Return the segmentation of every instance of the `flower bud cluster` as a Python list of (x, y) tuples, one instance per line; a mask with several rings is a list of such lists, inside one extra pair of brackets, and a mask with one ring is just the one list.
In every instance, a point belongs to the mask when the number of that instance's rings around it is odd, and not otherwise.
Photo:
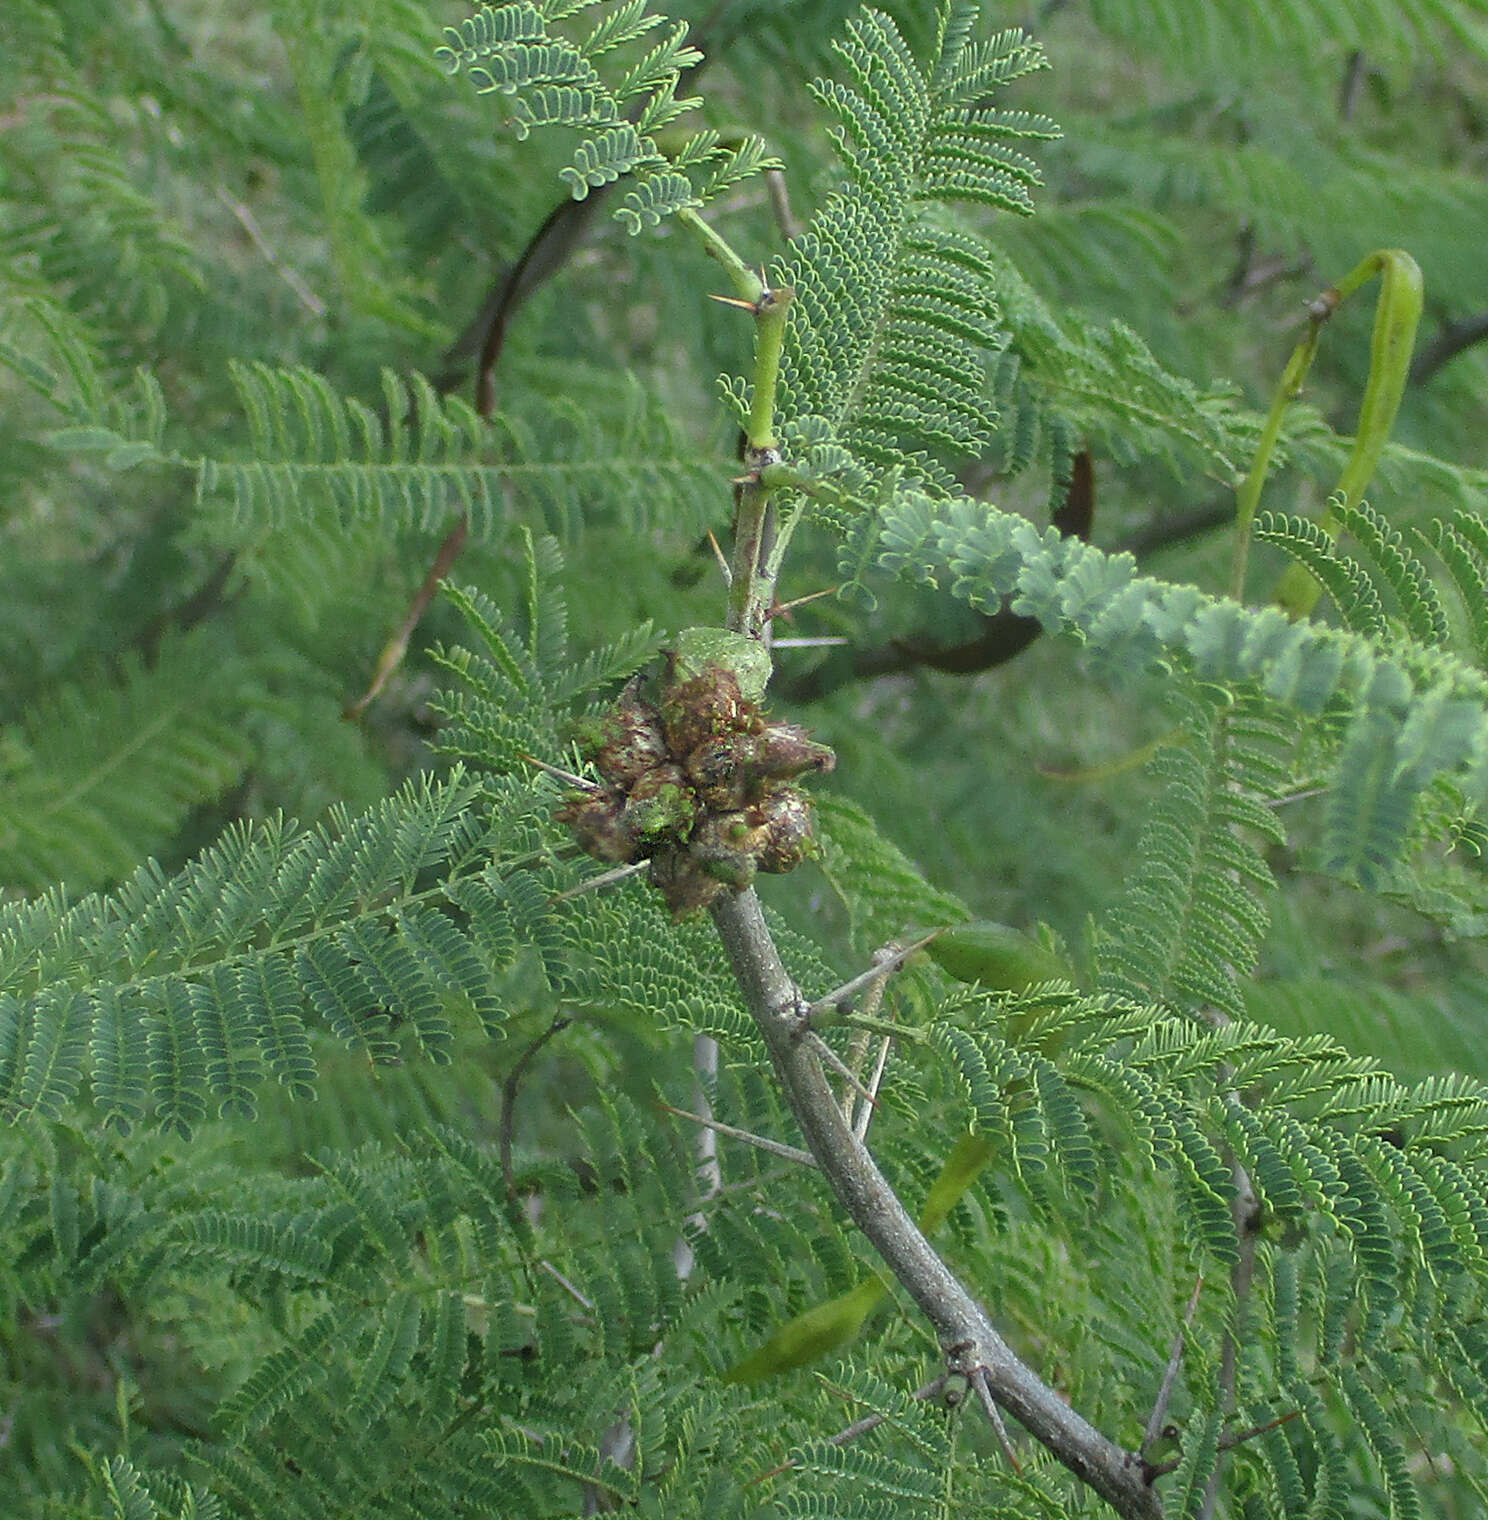
[(768, 722), (757, 704), (742, 696), (734, 670), (717, 663), (679, 680), (675, 665), (656, 705), (643, 697), (639, 681), (630, 683), (609, 712), (580, 726), (576, 743), (605, 780), (601, 788), (572, 795), (557, 815), (591, 857), (614, 863), (651, 860), (650, 876), (677, 918), (707, 906), (725, 887), (742, 891), (759, 871), (779, 874), (793, 869), (808, 853), (813, 819), (809, 801), (793, 781), (808, 772), (831, 770), (836, 756), (795, 725)]

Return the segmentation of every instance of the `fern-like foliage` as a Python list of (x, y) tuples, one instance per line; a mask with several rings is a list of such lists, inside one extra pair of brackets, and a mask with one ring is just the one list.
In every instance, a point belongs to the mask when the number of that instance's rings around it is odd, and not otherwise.
[(587, 16), (567, 36), (557, 25), (593, 7), (556, 0), (520, 4), (486, 5), (456, 28), (447, 28), (438, 58), (451, 75), (464, 71), (481, 94), (497, 94), (510, 101), (510, 122), (521, 139), (537, 127), (562, 126), (586, 132), (559, 175), (576, 201), (584, 199), (594, 190), (626, 178), (628, 186), (614, 213), (634, 234), (681, 210), (702, 207), (729, 187), (779, 161), (768, 156), (761, 140), (750, 135), (734, 146), (725, 146), (716, 130), (695, 131), (670, 157), (659, 148), (655, 135), (701, 103), (695, 98), (676, 98), (685, 71), (701, 62), (702, 54), (686, 43), (686, 23), (671, 24), (636, 0), (606, 5), (597, 21)]
[(890, 18), (872, 11), (849, 27), (849, 39), (839, 50), (846, 80), (818, 86), (818, 97), (837, 120), (836, 140), (848, 180), (792, 245), (779, 276), (797, 292), (783, 372), (783, 398), (805, 458), (829, 444), (881, 464), (912, 454), (930, 469), (932, 456), (963, 455), (985, 447), (993, 420), (984, 404), (985, 368), (1001, 341), (994, 306), (985, 296), (992, 266), (981, 242), (936, 216), (936, 203), (976, 202), (1027, 215), (1038, 169), (1011, 144), (1058, 135), (1048, 119), (983, 104), (993, 90), (1045, 65), (1041, 51), (1024, 33), (1009, 30), (974, 45), (969, 39), (969, 11), (941, 8), (935, 60), (928, 67), (915, 58)]
[(1258, 845), (1285, 842), (1285, 833), (1269, 806), (1290, 774), (1284, 762), (1286, 732), (1252, 712), (1193, 708), (1149, 768), (1161, 789), (1160, 798), (1139, 842), (1134, 867), (1122, 897), (1109, 914), (1101, 947), (1102, 986), (1129, 998), (1236, 1016), (1243, 1010), (1241, 987), (1252, 971), (1270, 919), (1266, 904), (1273, 880)]
[(224, 657), (209, 638), (168, 642), (148, 668), (138, 654), (126, 660), (117, 677), (104, 674), (66, 687), (26, 711), (24, 721), (7, 730), (4, 742), (4, 799), (0, 806), (0, 881), (12, 889), (39, 891), (57, 881), (81, 891), (129, 876), (140, 858), (165, 848), (192, 807), (215, 798), (241, 776), (250, 751), (243, 734), (232, 726), (262, 698), (250, 661)]
[(95, 459), (116, 473), (148, 464), (189, 470), (199, 506), (220, 537), (255, 546), (274, 529), (343, 534), (349, 529), (437, 528), (462, 514), (477, 534), (493, 537), (507, 520), (514, 500), (568, 538), (606, 521), (639, 528), (653, 523), (658, 505), (689, 504), (701, 528), (721, 468), (633, 384), (612, 381), (625, 401), (599, 429), (588, 406), (559, 399), (487, 421), (456, 397), (441, 398), (421, 375), (404, 380), (385, 370), (377, 405), (338, 393), (324, 377), (308, 370), (234, 364), (230, 373), (248, 430), (241, 450), (171, 448), (166, 441), (167, 413), (159, 384), (148, 370), (138, 370), (128, 385), (114, 388), (99, 373), (87, 349), (44, 305), (29, 302), (26, 312), (46, 329), (56, 357), (50, 365), (0, 341), (0, 359), (67, 420), (46, 432), (46, 443), (63, 457)]

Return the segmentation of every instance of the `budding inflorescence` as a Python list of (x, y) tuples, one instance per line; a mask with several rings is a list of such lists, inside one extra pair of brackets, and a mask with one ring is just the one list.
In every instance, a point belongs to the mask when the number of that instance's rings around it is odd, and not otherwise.
[(738, 676), (728, 665), (712, 663), (698, 669), (673, 657), (657, 703), (644, 697), (640, 680), (631, 682), (605, 715), (580, 723), (575, 742), (604, 778), (604, 786), (571, 795), (558, 814), (588, 854), (612, 864), (651, 860), (650, 876), (677, 918), (707, 906), (725, 888), (743, 890), (759, 871), (781, 874), (794, 868), (808, 853), (812, 824), (810, 803), (793, 781), (808, 772), (831, 770), (836, 756), (793, 724), (768, 722), (757, 702), (741, 693)]

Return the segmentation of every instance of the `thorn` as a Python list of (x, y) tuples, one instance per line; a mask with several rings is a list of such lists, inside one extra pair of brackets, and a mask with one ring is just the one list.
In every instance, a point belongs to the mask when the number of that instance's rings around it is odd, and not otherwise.
[(594, 781), (552, 765), (524, 752), (518, 752), (518, 758), (549, 775), (587, 791), (597, 791), (602, 789)]
[[(868, 1084), (869, 1091), (876, 1097), (881, 1085), (892, 1043), (890, 1036), (884, 1036), (881, 1041), (874, 1070)], [(866, 1104), (861, 1107), (853, 1124), (854, 1134), (860, 1143), (866, 1143), (866, 1135), (873, 1109)]]
[(729, 563), (711, 528), (707, 533), (707, 538), (712, 548), (716, 558), (726, 586), (732, 586), (732, 573)]
[(818, 1035), (808, 1030), (807, 1039), (815, 1053), (829, 1066), (838, 1073), (869, 1106), (876, 1110), (877, 1106), (877, 1098), (864, 1085), (860, 1079), (844, 1061)]
[(748, 311), (753, 315), (758, 315), (760, 308), (757, 303), (738, 298), (710, 293), (708, 298), (720, 303)]
[(546, 1259), (541, 1259), (538, 1264), (541, 1268), (545, 1270), (585, 1309), (592, 1312), (594, 1308), (594, 1302), (588, 1297)]
[(597, 890), (626, 879), (648, 868), (651, 863), (648, 859), (618, 866), (587, 879), (573, 887), (552, 896), (547, 900), (549, 905), (571, 899), (590, 891)]
[(848, 645), (852, 640), (844, 636), (821, 636), (817, 637), (798, 637), (778, 638), (771, 640), (771, 647), (775, 649), (786, 648), (798, 648), (840, 646)]
[(1167, 1410), (1185, 1348), (1187, 1330), (1191, 1325), (1199, 1300), (1204, 1278), (1200, 1275), (1197, 1279), (1184, 1315), (1182, 1327), (1175, 1333), (1161, 1383), (1139, 1447), (1139, 1454), (1145, 1455), (1161, 1433)]
[(807, 1006), (805, 1013), (806, 1020), (839, 1005), (861, 989), (886, 976), (912, 954), (931, 942), (942, 931), (937, 930), (908, 945), (894, 948), (867, 970)]
[(970, 1379), (989, 1421), (996, 1433), (1004, 1454), (1015, 1474), (1021, 1475), (1021, 1466), (1012, 1447), (1001, 1413), (992, 1396), (987, 1368), (980, 1366), (970, 1372)]
[(760, 472), (756, 470), (730, 479), (730, 484), (736, 486), (758, 484), (760, 477)]
[(819, 599), (836, 594), (843, 588), (840, 584), (792, 600), (784, 603), (776, 603), (770, 610), (770, 616), (785, 612)]
[(722, 1135), (739, 1140), (766, 1152), (812, 1168), (817, 1166), (815, 1159), (809, 1152), (752, 1133), (703, 1116), (691, 1113), (660, 1101), (662, 1110), (675, 1116), (703, 1126)]

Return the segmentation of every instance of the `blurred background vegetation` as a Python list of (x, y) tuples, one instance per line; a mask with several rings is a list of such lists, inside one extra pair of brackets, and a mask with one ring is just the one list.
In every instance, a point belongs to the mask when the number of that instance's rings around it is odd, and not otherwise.
[[(406, 658), (358, 722), (343, 721), (426, 575), (453, 516), (392, 532), (315, 515), (270, 524), (173, 468), (122, 463), (57, 432), (92, 383), (111, 393), (147, 364), (164, 388), (167, 444), (185, 456), (250, 457), (229, 361), (308, 366), (376, 408), (381, 369), (417, 373), (473, 404), (484, 311), (562, 199), (555, 145), (514, 142), (489, 100), (451, 86), (432, 60), (438, 29), (464, 10), (410, 1), (6, 0), (0, 96), (0, 891), (105, 889), (150, 856), (172, 869), (238, 819), (362, 807), (431, 762), (432, 644), (461, 637), (456, 614), (436, 600), (413, 634)], [(1039, 155), (1047, 182), (1031, 222), (989, 217), (985, 230), (1053, 312), (1127, 324), (1194, 387), (1230, 386), (1261, 410), (1301, 329), (1303, 303), (1375, 247), (1405, 247), (1424, 269), (1428, 302), (1417, 368), (1375, 502), (1398, 528), (1424, 522), (1488, 464), (1488, 107), (1488, 29), (1480, 5), (1052, 0), (990, 7), (996, 24), (1031, 26), (1054, 63), (1010, 102), (1055, 117), (1067, 135)], [(721, 586), (704, 531), (727, 534), (734, 444), (713, 380), (745, 365), (748, 324), (705, 298), (718, 276), (674, 226), (635, 239), (604, 215), (569, 218), (507, 322), (494, 386), (513, 469), (487, 530), (466, 544), (453, 575), (513, 605), (524, 524), (563, 542), (574, 637), (596, 646), (650, 617), (664, 630), (718, 619)], [(909, 587), (881, 584), (874, 607), (825, 598), (797, 608), (782, 635), (847, 641), (846, 647), (782, 649), (775, 703), (838, 750), (833, 790), (864, 805), (903, 852), (980, 916), (1055, 927), (1076, 950), (1128, 865), (1148, 788), (1136, 759), (1171, 721), (1143, 692), (1113, 691), (1071, 645), (1038, 639), (1014, 658), (959, 675), (934, 670), (923, 652), (971, 645), (983, 631), (974, 614)], [(203, 1431), (204, 1410), (270, 1341), (225, 1306), (69, 1297), (36, 1257), (0, 1267), (0, 1511), (65, 1514), (41, 1497), (76, 1485), (73, 1445), (161, 1450)], [(1488, 1078), (1481, 921), (1360, 894), (1313, 869), (1307, 798), (1288, 807), (1292, 843), (1253, 1011), (1286, 1030), (1326, 1029), (1409, 1078), (1446, 1067)], [(677, 0), (708, 58), (699, 87), (714, 127), (760, 131), (786, 165), (783, 202), (752, 180), (725, 213), (733, 246), (767, 261), (831, 187), (831, 158), (805, 87), (853, 7), (840, 0)], [(367, 1073), (335, 1050), (316, 1105), (280, 1102), (250, 1131), (214, 1124), (193, 1148), (192, 1189), (245, 1167), (293, 1178), (317, 1148), (396, 1138), (433, 1115), (493, 1139), (500, 1086), (525, 1040), (471, 1041), (452, 1066)], [(1234, 480), (1182, 444), (1128, 443), (1119, 418), (1093, 440), (1094, 539), (1164, 576), (1224, 588)], [(516, 1139), (520, 1157), (561, 1157), (602, 1085), (644, 1095), (646, 1029), (579, 1023), (542, 1050), (525, 1076)], [(0, 1138), (14, 1170), (45, 1151), (64, 1176), (108, 1157), (121, 1186), (164, 1187), (175, 1141), (104, 1141), (82, 1128)], [(1326, 332), (1307, 398), (1337, 434), (1349, 434), (1368, 368), (1370, 312), (1348, 307)], [(778, 908), (855, 963), (848, 925), (822, 872), (808, 867), (772, 894)], [(1001, 456), (964, 462), (968, 485), (1003, 506), (1047, 518), (1048, 484)], [(1338, 450), (1321, 441), (1273, 479), (1267, 505), (1316, 513)], [(837, 584), (835, 544), (805, 534), (781, 594), (799, 598)], [(691, 485), (692, 517), (648, 513), (636, 461)], [(919, 0), (887, 0), (911, 37), (929, 24)], [(515, 1035), (538, 1035), (553, 1015), (535, 995)], [(40, 361), (61, 379), (56, 401), (26, 368)], [(1439, 492), (1423, 455), (1460, 467)], [(68, 368), (67, 351), (92, 354), (96, 372)]]

